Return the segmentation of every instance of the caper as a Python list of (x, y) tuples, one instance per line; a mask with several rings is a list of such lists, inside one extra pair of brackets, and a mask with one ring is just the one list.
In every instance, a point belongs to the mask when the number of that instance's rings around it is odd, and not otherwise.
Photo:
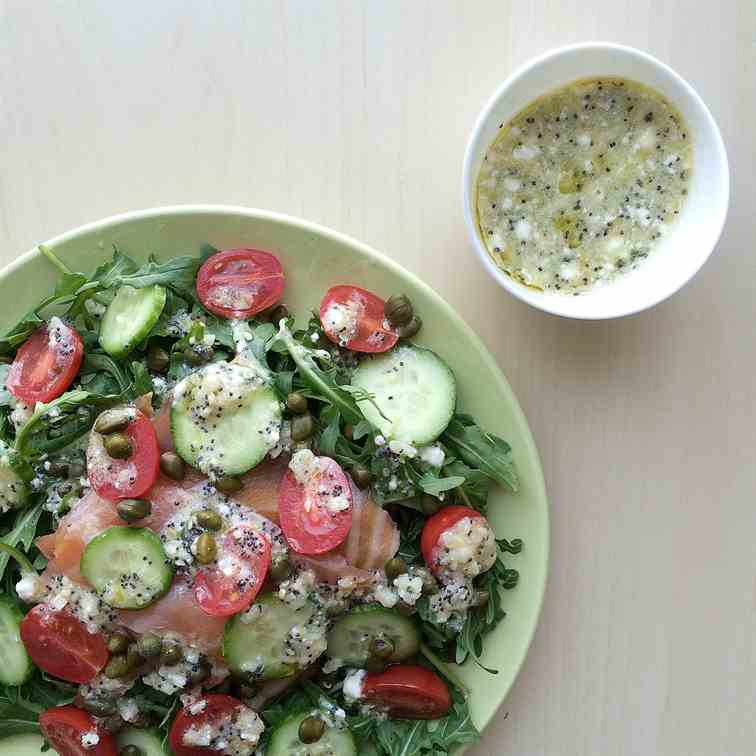
[(137, 643), (133, 643), (128, 646), (126, 654), (127, 663), (130, 670), (142, 665), (144, 663), (144, 659), (140, 654)]
[(62, 461), (56, 460), (47, 462), (44, 467), (46, 472), (50, 475), (56, 477), (68, 477), (69, 473), (69, 463)]
[(84, 475), (85, 469), (84, 465), (80, 462), (71, 462), (69, 465), (68, 475), (72, 478), (78, 478)]
[(308, 403), (306, 397), (302, 394), (298, 392), (292, 392), (288, 394), (286, 401), (287, 408), (293, 415), (300, 415), (306, 413), (308, 410)]
[(419, 316), (415, 315), (407, 324), (396, 328), (397, 335), (401, 338), (410, 338), (416, 335), (422, 327), (422, 321)]
[(412, 319), (414, 314), (412, 305), (406, 294), (391, 296), (386, 302), (384, 306), (384, 314), (391, 325), (395, 327), (406, 326)]
[(404, 616), (411, 616), (415, 614), (417, 610), (415, 607), (401, 600), (395, 605), (394, 609)]
[(140, 747), (133, 745), (127, 745), (120, 749), (117, 756), (144, 756), (144, 752)]
[(395, 649), (394, 644), (390, 639), (377, 637), (372, 640), (369, 648), (371, 656), (381, 660), (382, 661), (387, 661), (393, 656)]
[(111, 679), (114, 679), (122, 677), (128, 673), (129, 667), (126, 655), (120, 654), (111, 657), (105, 669), (105, 676)]
[(202, 364), (206, 361), (206, 357), (204, 353), (201, 353), (197, 350), (191, 347), (187, 347), (183, 352), (183, 356), (186, 362), (193, 366), (197, 366)]
[(84, 709), (95, 716), (103, 718), (114, 714), (117, 708), (114, 701), (108, 699), (97, 697), (99, 698), (87, 698), (83, 699), (82, 704)]
[(112, 654), (121, 654), (126, 652), (129, 644), (129, 639), (126, 635), (119, 633), (115, 633), (109, 637), (107, 644), (108, 651)]
[(107, 435), (125, 430), (129, 425), (131, 418), (131, 413), (123, 407), (107, 410), (100, 414), (94, 424), (93, 429), (100, 434)]
[(299, 740), (305, 744), (311, 744), (320, 740), (325, 732), (325, 724), (322, 719), (316, 716), (307, 716), (300, 724), (298, 732)]
[(180, 645), (173, 641), (167, 640), (162, 643), (160, 655), (160, 661), (162, 665), (171, 666), (177, 664), (183, 659), (183, 652)]
[(392, 581), (402, 574), (407, 572), (407, 566), (405, 561), (401, 558), (395, 557), (388, 561), (385, 566), (385, 572), (388, 580)]
[(244, 485), (240, 478), (233, 476), (226, 476), (218, 479), (215, 483), (215, 488), (225, 494), (234, 493), (240, 491)]
[(422, 591), (424, 595), (432, 595), (438, 592), (439, 588), (437, 581), (429, 570), (423, 567), (417, 567), (412, 570), (412, 576), (419, 577), (422, 581)]
[(220, 514), (211, 508), (206, 510), (200, 510), (196, 515), (196, 521), (199, 526), (204, 529), (213, 531), (217, 531), (221, 529), (223, 525), (223, 520)]
[(188, 680), (190, 684), (195, 685), (202, 683), (210, 677), (211, 673), (210, 665), (203, 659), (201, 662), (191, 669), (188, 676)]
[(425, 494), (422, 498), (421, 504), (422, 510), (426, 515), (432, 515), (438, 512), (441, 508), (442, 504), (439, 499), (429, 494)]
[(312, 416), (308, 413), (294, 416), (291, 422), (291, 437), (296, 442), (301, 442), (311, 437), (315, 430), (315, 425)]
[(166, 371), (170, 364), (170, 354), (166, 349), (157, 344), (152, 344), (149, 348), (147, 354), (147, 365), (150, 370), (161, 373)]
[(117, 512), (120, 518), (128, 523), (132, 523), (140, 520), (150, 515), (151, 511), (151, 502), (145, 499), (124, 499), (119, 502), (117, 506)]
[(278, 327), (281, 319), (287, 319), (290, 315), (288, 308), (283, 303), (274, 308), (270, 312), (270, 321)]
[(281, 559), (278, 559), (271, 564), (270, 571), (270, 576), (274, 582), (279, 583), (281, 582), (290, 576), (292, 570), (290, 562), (286, 557)]
[(145, 658), (152, 658), (160, 655), (162, 647), (162, 641), (158, 636), (151, 633), (146, 633), (137, 639), (137, 647), (141, 656)]
[(359, 463), (352, 466), (350, 472), (356, 486), (361, 489), (367, 488), (370, 484), (372, 477), (370, 471)]
[(351, 441), (353, 438), (354, 430), (353, 425), (347, 423), (344, 427), (342, 432), (345, 438)]
[(196, 559), (201, 564), (209, 564), (215, 560), (217, 553), (217, 544), (215, 539), (210, 533), (206, 532), (197, 538), (196, 547)]
[(133, 451), (132, 442), (125, 433), (117, 432), (105, 437), (104, 442), (105, 450), (110, 457), (117, 459), (126, 459), (130, 457)]
[(174, 480), (180, 481), (184, 479), (185, 475), (185, 463), (176, 453), (168, 451), (161, 454), (160, 461), (160, 468), (163, 474)]

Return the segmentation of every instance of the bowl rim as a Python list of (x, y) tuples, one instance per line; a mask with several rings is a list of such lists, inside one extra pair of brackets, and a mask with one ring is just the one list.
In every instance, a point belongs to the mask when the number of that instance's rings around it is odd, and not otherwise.
[[(42, 244), (52, 248), (105, 228), (134, 221), (171, 215), (177, 216), (200, 214), (239, 216), (293, 226), (357, 249), (371, 260), (387, 267), (393, 274), (407, 278), (442, 310), (446, 316), (458, 322), (466, 338), (487, 365), (499, 386), (511, 399), (513, 412), (521, 426), (523, 443), (528, 455), (532, 456), (537, 464), (534, 478), (531, 482), (538, 498), (543, 501), (543, 560), (541, 575), (535, 575), (529, 589), (535, 592), (534, 612), (532, 624), (523, 635), (524, 641), (518, 654), (511, 659), (513, 672), (510, 685), (501, 690), (499, 701), (489, 717), (474, 722), (481, 733), (496, 716), (519, 676), (530, 649), (542, 616), (549, 575), (551, 544), (551, 522), (548, 496), (541, 458), (528, 422), (519, 401), (508, 380), (482, 340), (465, 320), (443, 297), (416, 275), (391, 258), (368, 245), (347, 235), (320, 224), (273, 211), (232, 205), (196, 203), (155, 207), (112, 215), (96, 221), (87, 223), (53, 237)], [(0, 269), (0, 280), (6, 278), (37, 257), (43, 257), (36, 246)], [(462, 744), (453, 751), (455, 755), (464, 753), (470, 746)]]
[[(652, 307), (672, 296), (694, 277), (710, 257), (722, 236), (728, 213), (730, 198), (730, 173), (726, 148), (716, 121), (700, 95), (684, 78), (668, 65), (645, 51), (626, 45), (602, 41), (586, 41), (550, 49), (524, 62), (500, 84), (489, 98), (477, 117), (466, 146), (462, 172), (462, 198), (464, 221), (472, 245), (485, 270), (497, 283), (522, 302), (550, 314), (577, 320), (606, 320), (634, 315)], [(494, 110), (510, 88), (546, 62), (568, 54), (597, 51), (634, 57), (646, 64), (660, 69), (677, 83), (692, 103), (701, 113), (711, 134), (712, 142), (723, 181), (723, 192), (720, 217), (716, 219), (717, 227), (710, 249), (695, 266), (679, 279), (670, 279), (671, 285), (650, 299), (622, 308), (613, 313), (589, 314), (572, 312), (570, 305), (573, 298), (552, 296), (528, 288), (518, 283), (495, 265), (481, 240), (477, 220), (472, 211), (474, 189), (477, 181), (477, 173), (474, 169), (475, 157), (484, 129), (491, 119)]]

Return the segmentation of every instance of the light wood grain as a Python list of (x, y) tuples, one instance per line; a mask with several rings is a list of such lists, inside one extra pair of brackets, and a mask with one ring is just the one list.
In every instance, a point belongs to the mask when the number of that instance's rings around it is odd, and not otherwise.
[[(80, 223), (129, 209), (194, 201), (243, 204), (286, 212), (328, 225), (368, 242), (419, 274), (456, 306), (497, 357), (522, 402), (541, 450), (552, 502), (554, 560), (544, 614), (527, 663), (502, 712), (473, 751), (474, 755), (752, 756), (756, 751), (756, 406), (754, 402), (756, 287), (754, 202), (756, 198), (756, 7), (752, 1), (618, 0), (291, 2), (148, 2), (0, 1), (0, 262), (6, 263), (32, 245)], [(569, 322), (536, 312), (509, 297), (486, 276), (467, 246), (460, 210), (460, 164), (469, 130), (483, 102), (514, 66), (555, 45), (600, 38), (642, 47), (669, 63), (698, 88), (721, 126), (731, 159), (733, 198), (728, 226), (717, 252), (695, 280), (673, 299), (644, 314), (615, 323)]]

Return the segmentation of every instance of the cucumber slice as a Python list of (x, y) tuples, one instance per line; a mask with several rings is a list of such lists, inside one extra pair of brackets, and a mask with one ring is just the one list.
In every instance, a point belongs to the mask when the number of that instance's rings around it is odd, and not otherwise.
[(121, 526), (111, 526), (89, 542), (83, 552), (80, 563), (80, 571), (104, 602), (114, 608), (137, 609), (145, 607), (164, 595), (170, 589), (174, 574), (158, 535), (145, 528)]
[(394, 653), (387, 661), (391, 663), (401, 662), (419, 652), (420, 638), (415, 622), (397, 612), (377, 604), (353, 608), (350, 613), (339, 618), (327, 635), (328, 655), (332, 658), (341, 660), (345, 665), (355, 667), (365, 667), (369, 659), (371, 642), (377, 638), (388, 640), (394, 645)]
[(284, 602), (271, 592), (258, 598), (251, 611), (258, 614), (251, 619), (244, 615), (238, 615), (230, 619), (225, 626), (222, 649), (223, 658), (233, 673), (242, 677), (252, 677), (257, 680), (279, 679), (291, 676), (302, 669), (303, 665), (297, 664), (296, 657), (286, 652), (291, 649), (289, 632), (295, 627), (303, 629), (314, 619), (314, 607), (309, 603), (297, 608)]
[(132, 727), (126, 727), (117, 734), (116, 741), (118, 746), (119, 752), (128, 745), (136, 746), (140, 751), (143, 756), (169, 756), (169, 751), (163, 747), (162, 737), (157, 730)]
[(18, 606), (6, 597), (0, 596), (0, 684), (11, 686), (17, 686), (23, 684), (32, 674), (34, 666), (21, 639), (19, 627), (24, 615)]
[(369, 401), (360, 401), (360, 407), (366, 419), (379, 429), (388, 438), (416, 445), (431, 443), (443, 432), (452, 418), (456, 401), (456, 381), (451, 369), (432, 351), (414, 346), (404, 345), (384, 354), (364, 360), (355, 371), (352, 378), (352, 385), (369, 393), (380, 411)]
[(137, 289), (129, 286), (120, 287), (105, 313), (102, 320), (99, 337), (100, 343), (104, 350), (114, 357), (121, 358), (130, 353), (149, 333), (158, 320), (166, 303), (166, 290), (161, 286), (156, 285)]
[(265, 752), (267, 756), (290, 756), (294, 753), (298, 756), (356, 756), (357, 752), (356, 744), (352, 733), (346, 728), (326, 726), (324, 733), (320, 739), (314, 743), (304, 744), (299, 738), (299, 728), (302, 721), (309, 716), (318, 715), (318, 710), (306, 710), (290, 716), (280, 724), (272, 731), (270, 740)]
[(31, 467), (18, 452), (0, 440), (0, 512), (6, 512), (11, 509), (21, 509), (28, 503), (30, 494), (28, 483), (33, 477), (34, 473)]
[(243, 474), (257, 465), (278, 442), (281, 422), (281, 406), (274, 390), (261, 370), (250, 364), (218, 362), (207, 365), (183, 379), (175, 388), (173, 405), (171, 411), (171, 433), (176, 451), (186, 462), (212, 477)]

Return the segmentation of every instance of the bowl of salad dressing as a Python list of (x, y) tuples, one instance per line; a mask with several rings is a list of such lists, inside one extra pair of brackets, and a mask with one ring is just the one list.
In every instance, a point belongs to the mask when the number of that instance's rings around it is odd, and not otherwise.
[(717, 125), (700, 97), (683, 79), (663, 63), (636, 49), (605, 43), (587, 43), (553, 50), (523, 66), (501, 85), (480, 115), (468, 144), (463, 171), (463, 200), (467, 228), (478, 257), (495, 280), (516, 297), (546, 312), (575, 318), (601, 319), (633, 314), (656, 304), (674, 293), (698, 271), (715, 247), (725, 221), (729, 199), (729, 176), (726, 152)]

